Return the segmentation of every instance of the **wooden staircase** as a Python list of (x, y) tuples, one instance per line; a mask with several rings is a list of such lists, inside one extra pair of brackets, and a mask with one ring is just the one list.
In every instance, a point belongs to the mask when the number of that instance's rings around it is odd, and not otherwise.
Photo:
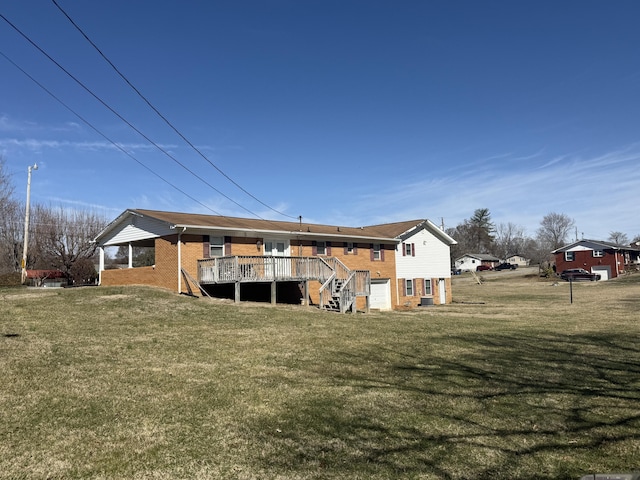
[(324, 306), (324, 309), (330, 311), (341, 312), (340, 293), (339, 293), (345, 281), (336, 279), (333, 283), (333, 287), (330, 294), (330, 297), (327, 302)]

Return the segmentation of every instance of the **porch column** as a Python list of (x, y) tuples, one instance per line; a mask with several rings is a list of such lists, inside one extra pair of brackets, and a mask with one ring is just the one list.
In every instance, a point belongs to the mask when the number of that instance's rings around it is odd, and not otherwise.
[(104, 247), (100, 246), (99, 249), (99, 273), (98, 282), (99, 286), (101, 283), (101, 279), (102, 273), (104, 269), (105, 259), (105, 254)]
[(241, 295), (240, 297), (241, 284), (238, 280), (236, 283), (235, 281), (235, 286), (234, 299), (235, 303), (239, 303), (240, 301)]
[(129, 243), (128, 246), (128, 268), (133, 268), (133, 248), (131, 243)]
[(274, 280), (271, 284), (271, 304), (274, 305), (276, 304), (276, 300), (277, 282), (275, 281)]

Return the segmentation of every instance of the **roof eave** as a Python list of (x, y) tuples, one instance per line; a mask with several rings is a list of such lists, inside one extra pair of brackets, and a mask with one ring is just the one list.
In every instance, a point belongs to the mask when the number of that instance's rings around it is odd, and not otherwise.
[(255, 229), (235, 227), (207, 226), (200, 225), (174, 224), (170, 228), (192, 230), (208, 230), (251, 233), (265, 235), (281, 235), (286, 234), (300, 237), (315, 238), (331, 238), (350, 239), (373, 240), (386, 243), (393, 243), (397, 244), (401, 241), (396, 238), (351, 235), (316, 232), (274, 230), (262, 229)]

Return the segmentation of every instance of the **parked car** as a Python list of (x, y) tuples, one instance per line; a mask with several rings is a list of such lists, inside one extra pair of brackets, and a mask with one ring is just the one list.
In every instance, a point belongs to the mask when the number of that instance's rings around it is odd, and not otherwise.
[(500, 264), (493, 269), (497, 271), (506, 270), (514, 270), (518, 267), (517, 266), (516, 264), (504, 263), (502, 263)]
[(462, 271), (461, 269), (457, 268), (452, 268), (451, 270), (451, 274), (454, 275), (461, 275)]
[(476, 269), (476, 271), (483, 271), (492, 270), (492, 267), (491, 267), (487, 265), (478, 265)]
[(588, 272), (587, 270), (580, 268), (572, 269), (563, 270), (561, 274), (560, 273), (560, 278), (567, 281), (571, 280), (576, 281), (582, 280), (597, 281), (601, 279), (601, 275), (599, 274)]

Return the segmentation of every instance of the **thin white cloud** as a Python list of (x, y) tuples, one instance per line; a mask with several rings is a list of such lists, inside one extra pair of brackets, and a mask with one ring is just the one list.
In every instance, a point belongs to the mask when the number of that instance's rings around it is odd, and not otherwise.
[(511, 222), (523, 226), (533, 236), (543, 216), (551, 212), (563, 213), (575, 219), (579, 229), (589, 232), (604, 240), (610, 231), (617, 230), (626, 232), (632, 237), (640, 228), (640, 223), (633, 211), (640, 202), (640, 171), (637, 167), (640, 159), (640, 149), (637, 144), (626, 147), (590, 157), (582, 156), (560, 155), (547, 162), (540, 155), (541, 167), (533, 162), (526, 167), (513, 170), (497, 165), (493, 168), (473, 170), (467, 175), (451, 175), (437, 179), (427, 179), (409, 184), (398, 184), (375, 194), (362, 195), (351, 210), (362, 218), (364, 224), (426, 217), (435, 221), (444, 216), (447, 226), (454, 226), (472, 215), (476, 208), (489, 208), (496, 223)]
[(85, 210), (98, 211), (106, 215), (110, 216), (115, 213), (119, 213), (121, 211), (119, 209), (99, 204), (75, 200), (66, 198), (58, 197), (49, 197), (48, 200), (53, 203), (56, 203), (60, 205), (66, 205), (76, 207), (80, 207), (80, 209)]
[[(0, 140), (0, 148), (23, 148), (32, 151), (40, 151), (46, 149), (54, 149), (58, 150), (67, 149), (83, 150), (87, 151), (110, 150), (119, 150), (118, 146), (126, 150), (130, 151), (153, 150), (157, 148), (154, 145), (141, 143), (118, 143), (117, 146), (109, 142), (97, 141), (61, 141), (57, 140), (27, 139), (4, 138)], [(176, 145), (168, 144), (159, 144), (159, 146), (166, 150), (176, 148)]]

